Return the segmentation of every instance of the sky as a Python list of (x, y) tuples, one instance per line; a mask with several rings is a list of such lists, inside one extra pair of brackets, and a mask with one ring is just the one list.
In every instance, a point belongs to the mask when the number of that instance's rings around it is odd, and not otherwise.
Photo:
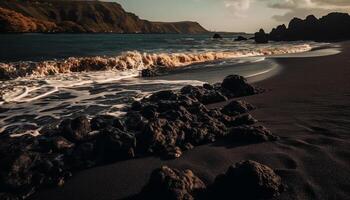
[(155, 21), (164, 21), (168, 22), (179, 21), (197, 21), (208, 30), (215, 31), (244, 32), (248, 32), (252, 33), (256, 31), (260, 28), (264, 28), (268, 32), (277, 25), (285, 23), (287, 25), (290, 20), (294, 17), (305, 18), (308, 14), (313, 14), (318, 17), (322, 16), (330, 12), (350, 12), (350, 0), (108, 0), (115, 1), (121, 4), (127, 11), (132, 12), (144, 19)]

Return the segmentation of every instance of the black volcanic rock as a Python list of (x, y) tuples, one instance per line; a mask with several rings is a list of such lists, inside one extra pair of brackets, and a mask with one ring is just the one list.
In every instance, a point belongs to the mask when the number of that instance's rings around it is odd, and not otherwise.
[(269, 35), (269, 38), (273, 39), (275, 41), (281, 41), (285, 39), (286, 37), (287, 32), (286, 34), (287, 27), (284, 24), (282, 25), (277, 26), (277, 28), (273, 28)]
[(234, 199), (247, 199), (251, 200), (260, 199), (268, 199), (279, 196), (280, 192), (284, 191), (284, 187), (279, 176), (269, 167), (265, 165), (261, 164), (257, 162), (248, 160), (240, 162), (230, 167), (225, 174), (217, 176), (215, 181), (212, 185), (208, 187), (208, 191), (204, 199), (219, 199), (223, 200)]
[(204, 183), (196, 176), (195, 176), (191, 170), (186, 170), (184, 171), (170, 168), (166, 166), (164, 166), (159, 169), (154, 170), (151, 175), (150, 179), (147, 185), (145, 186), (137, 199), (145, 199), (166, 200), (164, 199), (171, 200), (192, 200), (196, 199), (196, 195), (198, 192), (203, 191), (206, 187)]
[(216, 33), (213, 35), (213, 39), (222, 39), (223, 38), (220, 34)]
[(237, 101), (233, 100), (235, 101), (232, 101), (221, 109), (221, 112), (225, 114), (230, 116), (234, 116), (236, 115), (245, 113), (254, 109), (256, 108), (252, 105), (244, 101), (239, 100)]
[(125, 11), (120, 4), (114, 2), (92, 1), (53, 1), (49, 0), (27, 1), (2, 0), (0, 3), (0, 32), (43, 32), (47, 33), (52, 32), (85, 33), (83, 32), (96, 33), (106, 32), (121, 33), (187, 33), (192, 34), (209, 32), (198, 23), (189, 21), (169, 23), (157, 22), (152, 22), (141, 19), (134, 14)]
[(149, 199), (162, 200), (166, 199), (173, 200), (221, 200), (242, 199), (253, 200), (278, 198), (279, 194), (284, 191), (285, 187), (282, 183), (281, 177), (274, 172), (274, 170), (267, 166), (254, 161), (249, 160), (237, 163), (229, 168), (225, 174), (218, 175), (213, 183), (209, 185), (205, 185), (205, 183), (190, 170), (180, 170), (164, 166), (153, 171), (148, 182), (139, 194), (130, 199), (137, 200)]
[(63, 121), (62, 122), (60, 125), (62, 136), (69, 140), (73, 142), (81, 142), (90, 139), (90, 135), (89, 134), (91, 131), (91, 127), (89, 119), (85, 116), (80, 116), (82, 117), (78, 117), (72, 120), (68, 119)]
[(257, 31), (255, 34), (255, 37), (254, 38), (256, 43), (261, 43), (259, 44), (268, 43), (269, 38), (268, 37), (268, 36), (263, 29), (260, 29), (258, 33)]
[(287, 29), (284, 25), (277, 26), (279, 27), (273, 29), (269, 35), (269, 39), (275, 41), (286, 41), (305, 40), (324, 41), (339, 40), (343, 40), (350, 39), (350, 31), (348, 27), (350, 26), (350, 15), (346, 13), (331, 13), (318, 19), (312, 15), (307, 16), (304, 20), (297, 18), (293, 18), (290, 22)]
[(278, 137), (274, 135), (268, 130), (265, 127), (261, 126), (256, 126), (242, 125), (244, 126), (240, 126), (232, 128), (229, 134), (229, 139), (230, 137), (232, 141), (240, 143), (257, 143), (271, 141), (275, 141), (279, 139)]
[[(160, 91), (132, 103), (125, 116), (119, 118), (114, 116), (98, 115), (90, 119), (86, 116), (82, 116), (71, 119), (63, 119), (58, 127), (48, 128), (37, 137), (25, 135), (17, 138), (11, 138), (7, 135), (2, 136), (0, 142), (0, 194), (1, 198), (18, 198), (29, 195), (38, 188), (48, 186), (62, 186), (72, 172), (109, 163), (151, 155), (167, 159), (175, 159), (180, 157), (187, 151), (201, 145), (221, 140), (227, 145), (244, 145), (250, 143), (271, 141), (278, 139), (263, 127), (252, 125), (258, 121), (246, 113), (255, 107), (243, 101), (233, 101), (221, 109), (206, 105), (222, 101), (235, 97), (254, 94), (256, 90), (242, 76), (230, 75), (223, 82), (214, 85), (206, 84), (202, 86), (186, 86), (179, 90), (170, 90)], [(162, 168), (155, 173), (143, 193), (153, 199), (197, 199), (197, 190), (201, 190), (206, 187), (197, 177), (188, 171), (180, 171), (167, 168)]]
[(255, 88), (249, 84), (248, 84), (246, 79), (244, 77), (236, 75), (230, 75), (225, 78), (222, 83), (221, 86), (223, 90), (229, 91), (231, 97), (237, 97), (242, 96), (255, 94), (256, 92)]
[(234, 41), (244, 41), (248, 40), (248, 39), (242, 36), (238, 36)]

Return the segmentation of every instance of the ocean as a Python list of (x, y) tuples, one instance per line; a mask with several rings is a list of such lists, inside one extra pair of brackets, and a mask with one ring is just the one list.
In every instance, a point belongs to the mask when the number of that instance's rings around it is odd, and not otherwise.
[[(276, 70), (279, 66), (269, 57), (301, 54), (323, 45), (319, 43), (301, 41), (297, 42), (274, 42), (267, 44), (255, 44), (253, 40), (243, 41), (233, 41), (237, 35), (226, 34), (222, 40), (211, 39), (212, 35), (154, 34), (147, 35), (139, 34), (123, 35), (113, 34), (4, 34), (0, 36), (0, 89), (0, 134), (17, 136), (24, 134), (37, 134), (48, 126), (56, 126), (62, 119), (71, 118), (84, 114), (90, 117), (100, 114), (119, 116), (123, 115), (132, 101), (140, 99), (156, 91), (181, 88), (186, 85), (201, 85), (206, 82), (213, 83), (220, 81), (229, 74), (237, 74), (250, 78)], [(141, 70), (146, 68), (165, 69), (159, 76), (144, 79), (139, 76)], [(248, 38), (252, 35), (242, 35)]]

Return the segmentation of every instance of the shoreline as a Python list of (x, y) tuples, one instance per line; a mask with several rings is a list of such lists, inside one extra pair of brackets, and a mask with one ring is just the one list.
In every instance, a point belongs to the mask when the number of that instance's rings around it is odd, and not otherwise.
[[(288, 186), (288, 190), (280, 195), (279, 199), (346, 199), (349, 195), (350, 180), (345, 177), (350, 177), (349, 163), (350, 148), (349, 136), (350, 124), (348, 120), (350, 116), (350, 87), (348, 79), (350, 75), (350, 69), (343, 63), (350, 63), (350, 42), (341, 43), (343, 49), (341, 53), (336, 55), (313, 58), (275, 58), (277, 62), (283, 66), (283, 70), (277, 75), (254, 84), (267, 90), (265, 93), (242, 98), (259, 108), (251, 112), (261, 123), (282, 139), (276, 143), (266, 143), (233, 147), (227, 147), (212, 145), (203, 145), (185, 153), (181, 158), (171, 161), (165, 161), (155, 157), (140, 158), (83, 171), (77, 174), (61, 188), (45, 190), (33, 196), (33, 199), (45, 199), (49, 198), (53, 200), (70, 199), (121, 199), (137, 194), (146, 183), (152, 170), (163, 165), (185, 169), (191, 169), (206, 182), (212, 182), (216, 175), (224, 172), (228, 166), (241, 160), (252, 159), (273, 167)], [(215, 106), (223, 106), (219, 104)]]

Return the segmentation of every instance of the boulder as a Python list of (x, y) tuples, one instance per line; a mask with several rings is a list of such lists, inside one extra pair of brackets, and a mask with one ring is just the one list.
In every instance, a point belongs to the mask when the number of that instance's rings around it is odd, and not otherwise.
[(172, 169), (166, 166), (164, 166), (159, 169), (154, 170), (151, 175), (150, 179), (147, 184), (142, 190), (140, 195), (140, 199), (171, 200), (192, 200), (196, 199), (196, 195), (207, 187), (205, 185), (191, 170), (187, 170), (181, 171), (183, 170)]
[(151, 69), (149, 68), (147, 69), (143, 69), (141, 72), (141, 77), (153, 77), (158, 75), (158, 73), (155, 69)]
[(163, 90), (165, 91), (160, 91), (153, 94), (149, 97), (149, 100), (155, 102), (155, 101), (164, 100), (176, 100), (177, 96), (174, 91), (170, 90)]
[(202, 96), (200, 100), (203, 104), (210, 104), (214, 103), (223, 102), (228, 100), (226, 96), (224, 96), (221, 92), (217, 91), (211, 91), (207, 93)]
[(181, 94), (189, 96), (193, 98), (199, 99), (203, 96), (205, 92), (205, 88), (203, 87), (188, 85), (186, 86), (184, 86), (180, 91)]
[(230, 167), (225, 174), (219, 175), (214, 182), (209, 188), (208, 199), (219, 199), (223, 200), (234, 199), (268, 199), (279, 196), (284, 189), (281, 179), (271, 168), (265, 165), (261, 164), (257, 162), (248, 160), (240, 162)]
[(265, 127), (261, 126), (254, 126), (242, 125), (244, 126), (240, 126), (232, 128), (230, 132), (228, 137), (234, 142), (237, 143), (257, 143), (271, 141), (275, 141), (279, 139), (278, 137), (274, 135), (268, 130)]
[(236, 115), (245, 113), (250, 111), (256, 108), (252, 105), (244, 101), (240, 100), (234, 100), (232, 101), (221, 109), (221, 112), (229, 116), (234, 116)]
[(256, 94), (256, 91), (254, 87), (247, 83), (247, 81), (244, 77), (237, 75), (228, 75), (223, 81), (221, 85), (221, 86), (223, 90), (223, 94), (228, 97), (236, 97), (250, 95)]
[(213, 35), (213, 39), (223, 39), (223, 38), (220, 34), (216, 33)]
[(136, 139), (135, 135), (131, 133), (124, 132), (119, 129), (113, 128), (106, 128), (100, 134), (96, 141), (96, 151), (98, 155), (98, 159), (102, 160), (102, 162), (107, 162), (107, 163), (116, 161), (121, 160), (130, 159), (135, 157)]
[(37, 162), (40, 158), (40, 155), (37, 153), (27, 152), (19, 149), (14, 151), (8, 151), (7, 154), (2, 156), (0, 162), (0, 191), (10, 191), (15, 192), (16, 195), (22, 194), (25, 195), (29, 195), (32, 191), (34, 189), (33, 184), (35, 179), (35, 175), (33, 172), (34, 167), (36, 166)]
[(254, 38), (256, 43), (262, 44), (264, 43), (268, 43), (268, 36), (263, 29), (260, 29), (258, 33), (257, 31), (255, 34), (255, 37)]
[(126, 129), (125, 125), (119, 118), (109, 115), (99, 115), (95, 117), (91, 120), (91, 126), (92, 130), (100, 130), (108, 127), (112, 127), (117, 128), (123, 131), (127, 130)]
[(238, 36), (234, 41), (244, 41), (248, 40), (248, 39), (242, 36)]
[(71, 149), (76, 145), (63, 137), (61, 136), (54, 136), (52, 137), (46, 137), (40, 138), (40, 145), (42, 149), (48, 152), (52, 151), (57, 152), (65, 152), (70, 149)]
[(91, 139), (90, 135), (89, 134), (91, 131), (91, 127), (89, 119), (85, 116), (81, 116), (72, 120), (70, 119), (63, 120), (60, 125), (60, 134), (67, 139), (73, 142), (82, 142)]
[(245, 125), (252, 125), (258, 122), (257, 120), (253, 118), (254, 117), (249, 114), (247, 114), (236, 116), (228, 116), (224, 114), (221, 115), (221, 120), (225, 125), (229, 127), (233, 127)]
[(125, 121), (127, 129), (128, 130), (135, 131), (139, 132), (142, 131), (147, 123), (147, 119), (146, 119), (138, 112), (134, 112), (134, 111), (132, 112), (128, 112), (126, 116), (125, 117)]

